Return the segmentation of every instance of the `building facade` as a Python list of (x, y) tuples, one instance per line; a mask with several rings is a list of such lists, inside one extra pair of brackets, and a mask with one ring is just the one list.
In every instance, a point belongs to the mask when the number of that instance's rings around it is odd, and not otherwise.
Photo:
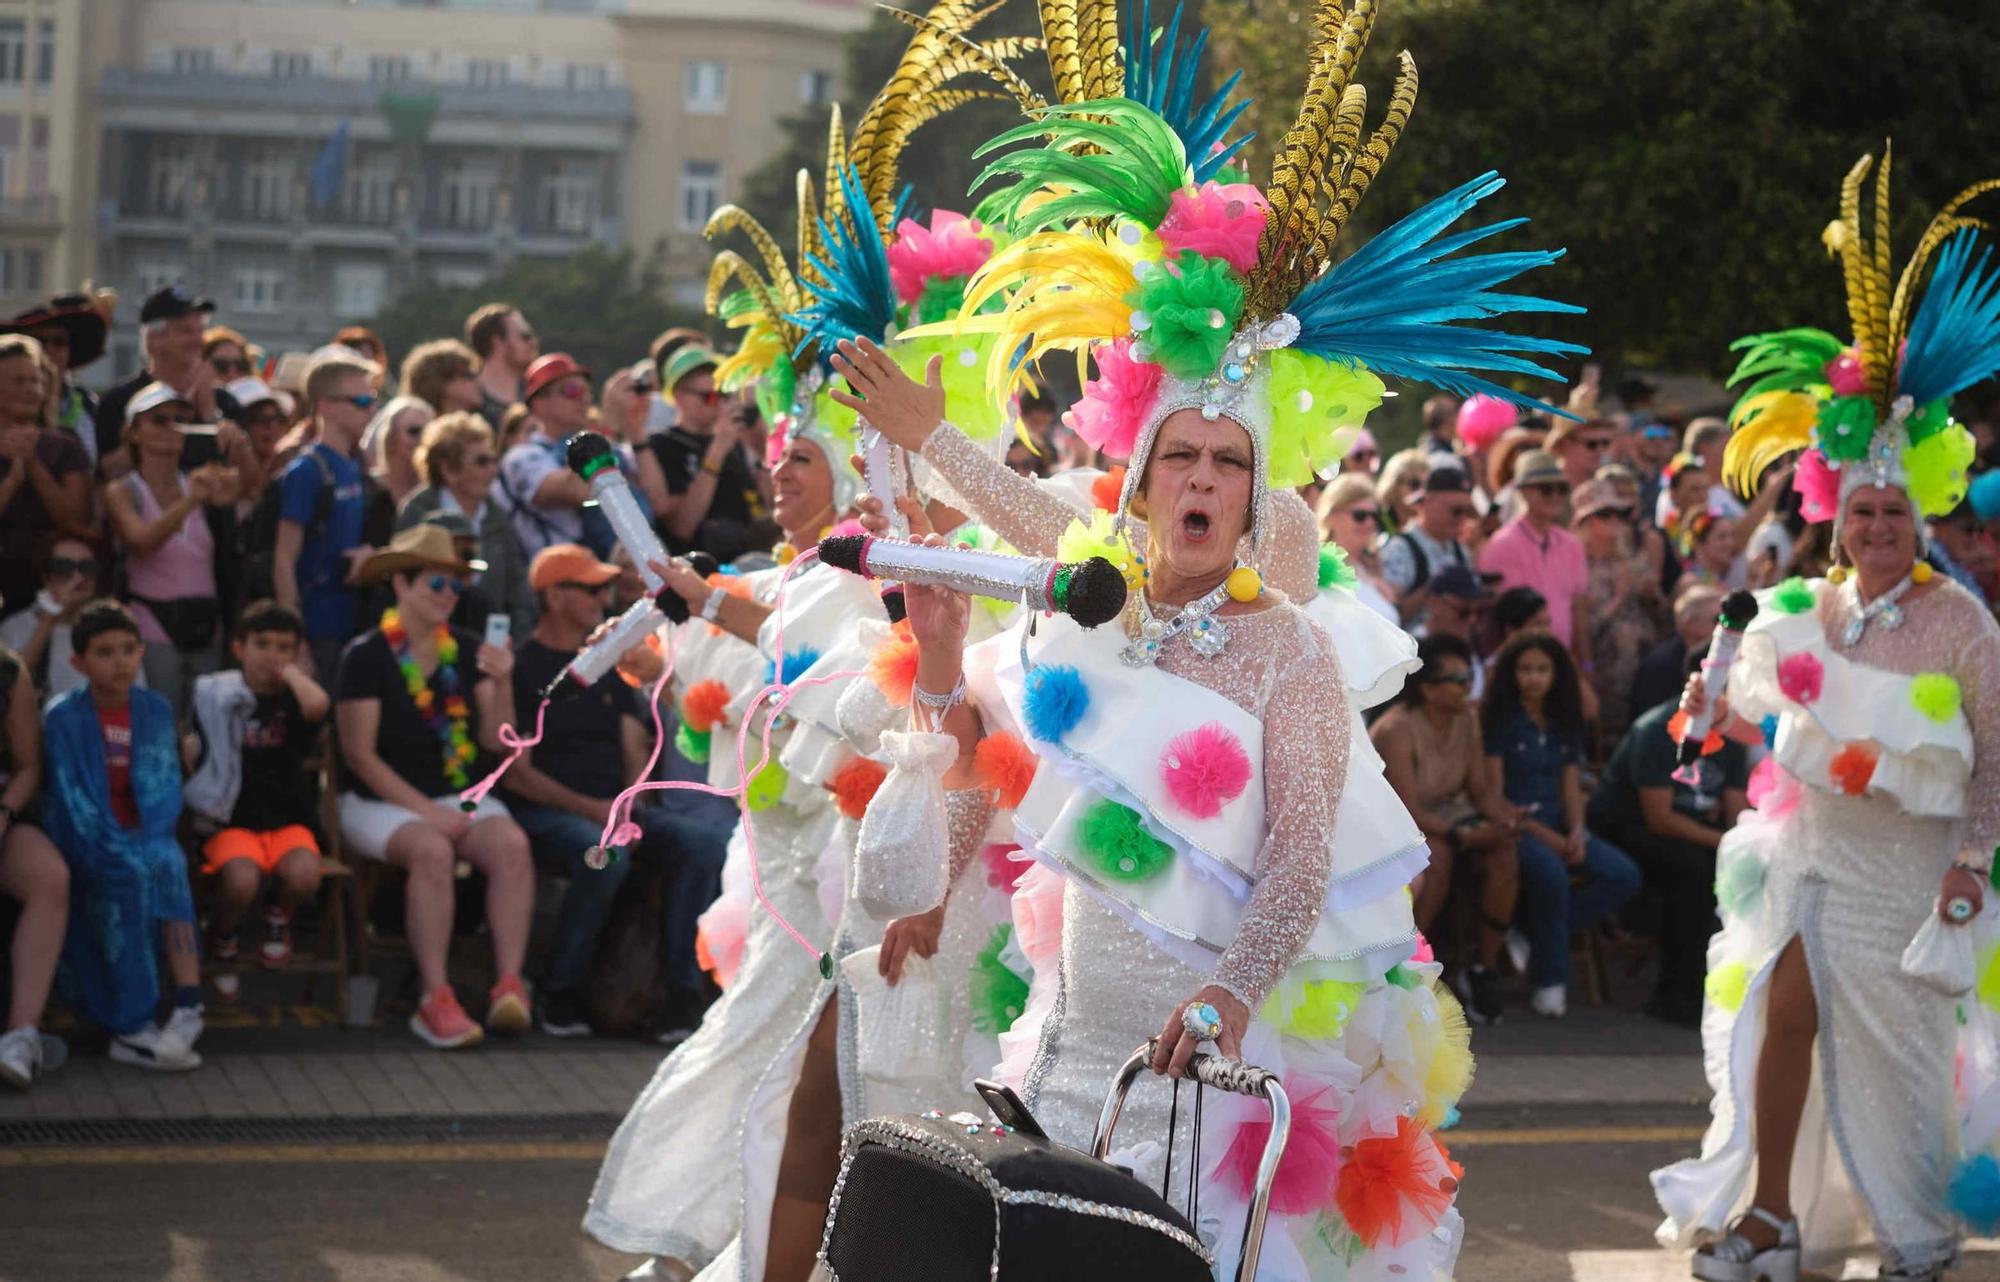
[[(73, 285), (86, 276), (120, 290), (124, 321), (147, 292), (177, 281), (217, 299), (220, 318), (272, 351), (312, 348), (345, 323), (364, 322), (413, 281), (474, 284), (518, 256), (562, 257), (588, 245), (666, 247), (668, 273), (680, 301), (698, 301), (706, 259), (700, 224), (779, 143), (782, 117), (831, 99), (843, 36), (868, 20), (862, 0), (736, 0), (727, 6), (681, 0), (0, 0), (0, 149), (11, 117), (24, 138), (50, 137), (43, 169), (0, 168), (0, 190), (41, 221), (0, 217), (0, 245), (41, 251), (29, 294)], [(29, 44), (49, 32), (49, 76), (37, 83), (36, 51), (24, 55), (23, 111), (7, 97), (8, 6), (19, 11)], [(138, 365), (136, 326), (121, 324), (100, 379)]]

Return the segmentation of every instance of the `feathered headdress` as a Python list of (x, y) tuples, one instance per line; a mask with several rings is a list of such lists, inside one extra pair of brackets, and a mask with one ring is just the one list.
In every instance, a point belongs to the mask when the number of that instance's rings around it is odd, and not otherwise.
[[(711, 264), (707, 309), (744, 334), (737, 352), (717, 367), (718, 384), (730, 391), (755, 381), (775, 451), (801, 435), (821, 447), (836, 477), (836, 505), (845, 509), (857, 497), (860, 482), (847, 463), (855, 444), (856, 415), (826, 395), (827, 359), (838, 341), (864, 335), (881, 343), (894, 335), (899, 319), (932, 310), (955, 311), (965, 281), (992, 252), (992, 236), (960, 215), (937, 212), (927, 226), (907, 217), (908, 192), (899, 190), (898, 167), (903, 148), (921, 125), (969, 101), (1008, 97), (1028, 109), (1041, 101), (1007, 62), (1039, 46), (1031, 39), (1005, 37), (976, 42), (968, 33), (997, 7), (945, 0), (923, 16), (890, 10), (916, 29), (895, 70), (848, 135), (838, 107), (832, 109), (823, 186), (818, 192), (803, 169), (797, 178), (798, 242), (793, 262), (751, 214), (731, 204), (715, 211), (705, 232), (712, 239), (736, 230), (750, 240), (757, 262), (725, 248)], [(984, 351), (964, 342), (951, 345), (958, 368), (983, 366)], [(969, 74), (997, 81), (1003, 91), (946, 86)], [(937, 343), (918, 353), (891, 343), (899, 360), (914, 360), (919, 373)], [(976, 367), (971, 376), (947, 374), (948, 385), (978, 384)], [(977, 405), (956, 407), (978, 428)], [(999, 416), (989, 413), (990, 431), (998, 432)], [(957, 352), (972, 347), (969, 361)]]
[(1822, 234), (1826, 248), (1841, 259), (1853, 345), (1821, 329), (1801, 328), (1748, 336), (1731, 345), (1743, 354), (1729, 385), (1748, 384), (1730, 415), (1732, 434), (1724, 455), (1724, 478), (1742, 493), (1754, 492), (1765, 469), (1788, 452), (1804, 450), (1793, 476), (1807, 520), (1838, 520), (1850, 493), (1864, 484), (1905, 489), (1921, 516), (1940, 516), (1964, 500), (1975, 441), (1948, 413), (1951, 396), (2000, 370), (2000, 274), (1989, 265), (1990, 250), (1978, 237), (1989, 226), (1960, 212), (1971, 199), (2000, 187), (2000, 179), (1977, 183), (1961, 191), (1932, 219), (1898, 278), (1891, 280), (1890, 153), (1887, 147), (1876, 175), (1872, 242), (1863, 238), (1860, 212), (1862, 188), (1874, 159), (1863, 155), (1842, 183), (1840, 214)]
[[(1253, 534), (1268, 486), (1296, 487), (1341, 456), (1352, 433), (1381, 399), (1385, 374), (1549, 410), (1487, 376), (1558, 377), (1540, 359), (1585, 352), (1575, 344), (1456, 324), (1516, 312), (1580, 312), (1576, 306), (1497, 291), (1506, 280), (1556, 259), (1561, 251), (1463, 254), (1472, 244), (1525, 222), (1516, 218), (1446, 236), (1447, 229), (1503, 182), (1490, 172), (1421, 208), (1336, 264), (1332, 257), (1341, 233), (1401, 134), (1416, 98), (1416, 67), (1406, 53), (1383, 120), (1365, 135), (1367, 92), (1353, 77), (1375, 19), (1375, 0), (1323, 0), (1315, 19), (1305, 96), (1263, 188), (1238, 180), (1223, 167), (1247, 139), (1226, 139), (1243, 106), (1228, 104), (1236, 77), (1199, 102), (1194, 89), (1207, 34), (1182, 42), (1179, 8), (1156, 44), (1149, 41), (1150, 0), (1130, 8), (1121, 56), (1113, 0), (1043, 0), (1043, 29), (1060, 102), (988, 143), (980, 154), (1002, 152), (980, 178), (1012, 180), (980, 205), (1019, 237), (976, 275), (957, 324), (923, 330), (997, 335), (987, 375), (996, 395), (1051, 351), (1074, 353), (1085, 391), (1069, 422), (1093, 447), (1131, 460), (1120, 510), (1128, 509), (1161, 421), (1183, 407), (1243, 424), (1259, 457)], [(1004, 295), (999, 314), (975, 313)]]

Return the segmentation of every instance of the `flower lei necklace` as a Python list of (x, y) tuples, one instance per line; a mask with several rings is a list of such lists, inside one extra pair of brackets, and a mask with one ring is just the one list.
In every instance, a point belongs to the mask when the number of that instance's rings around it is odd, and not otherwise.
[(411, 654), (408, 635), (395, 608), (390, 608), (381, 616), (380, 629), (391, 648), (416, 709), (443, 746), (443, 766), (446, 779), (455, 791), (469, 785), (469, 768), (478, 753), (469, 733), (469, 708), (459, 688), (458, 645), (447, 624), (439, 623), (436, 637), (437, 673), (443, 692), (442, 710), (428, 680)]

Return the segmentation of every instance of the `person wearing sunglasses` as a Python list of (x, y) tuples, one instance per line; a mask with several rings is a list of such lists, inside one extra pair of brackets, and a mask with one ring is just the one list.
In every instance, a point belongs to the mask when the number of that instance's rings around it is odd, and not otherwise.
[(32, 597), (39, 586), (34, 567), (37, 549), (55, 533), (90, 534), (90, 464), (83, 446), (59, 429), (47, 425), (49, 379), (55, 376), (38, 342), (23, 334), (0, 335), (0, 592), (16, 610)]
[[(1454, 462), (1438, 455), (1422, 486), (1415, 491), (1411, 520), (1383, 545), (1380, 557), (1382, 577), (1393, 591), (1404, 624), (1414, 630), (1426, 623), (1432, 577), (1448, 565), (1470, 570), (1474, 556), (1459, 536), (1466, 517), (1473, 513), (1472, 484), (1468, 473)], [(1378, 504), (1384, 515), (1389, 509)]]
[(1540, 591), (1549, 603), (1551, 632), (1571, 651), (1587, 678), (1592, 671), (1590, 643), (1589, 572), (1581, 542), (1563, 526), (1571, 487), (1560, 461), (1545, 449), (1525, 450), (1514, 462), (1513, 485), (1522, 502), (1522, 513), (1496, 532), (1481, 551), (1479, 569), (1498, 576), (1499, 590), (1523, 584)]
[(1592, 418), (1584, 420), (1558, 419), (1542, 446), (1556, 457), (1570, 486), (1574, 488), (1590, 480), (1599, 466), (1609, 461), (1616, 434), (1616, 425), (1609, 419)]
[(676, 350), (662, 366), (660, 384), (670, 394), (678, 418), (673, 428), (648, 442), (659, 465), (664, 492), (654, 496), (657, 523), (663, 543), (676, 554), (701, 549), (726, 562), (749, 550), (766, 550), (783, 535), (771, 518), (771, 473), (744, 444), (745, 431), (755, 423), (755, 408), (721, 393), (715, 378), (717, 357), (705, 347), (686, 345)]
[(305, 396), (311, 415), (310, 446), (293, 458), (280, 479), (281, 504), (272, 553), (272, 586), (275, 599), (304, 618), (310, 674), (326, 683), (332, 681), (343, 645), (356, 633), (358, 600), (353, 569), (368, 549), (363, 536), (367, 502), (358, 445), (377, 400), (371, 386), (375, 367), (337, 350), (316, 358), (305, 377)]
[(1598, 706), (1595, 719), (1603, 744), (1614, 744), (1640, 709), (1631, 708), (1630, 694), (1644, 656), (1665, 634), (1670, 619), (1656, 564), (1650, 559), (1633, 524), (1633, 504), (1610, 479), (1593, 479), (1573, 492), (1573, 527), (1587, 558), (1594, 672), (1584, 678), (1585, 688), (1595, 692)]
[(399, 533), (387, 548), (367, 556), (357, 576), (363, 585), (387, 584), (395, 601), (376, 626), (347, 645), (338, 671), (336, 715), (344, 778), (337, 809), (345, 848), (360, 858), (382, 860), (405, 871), (405, 919), (423, 995), (410, 1029), (434, 1049), (475, 1045), (485, 1033), (461, 1008), (446, 974), (455, 910), (454, 865), (462, 858), (486, 877), (485, 909), (498, 981), (489, 992), (485, 1029), (503, 1033), (525, 1032), (530, 1022), (529, 998), (522, 977), (534, 896), (534, 876), (527, 838), (499, 801), (489, 795), (465, 811), (459, 796), (481, 773), (480, 750), (499, 752), (498, 728), (515, 720), (512, 652), (447, 623), (463, 586), (478, 567), (459, 558), (449, 531), (424, 523)]
[(1362, 473), (1342, 473), (1330, 480), (1320, 494), (1316, 511), (1323, 540), (1338, 547), (1355, 575), (1354, 592), (1361, 601), (1390, 622), (1400, 625), (1394, 591), (1382, 575), (1376, 551), (1382, 536), (1382, 513), (1369, 477)]
[[(476, 555), (487, 566), (478, 578), (478, 588), (492, 610), (510, 616), (513, 636), (525, 636), (534, 628), (538, 610), (528, 577), (528, 562), (505, 506), (491, 497), (500, 459), (491, 429), (478, 413), (462, 411), (442, 415), (426, 425), (415, 455), (415, 464), (427, 482), (406, 499), (397, 513), (396, 528), (399, 532), (421, 522), (448, 517), (462, 521), (476, 540)], [(483, 620), (475, 618), (469, 626), (480, 626)]]
[[(545, 354), (529, 366), (523, 397), (531, 416), (531, 431), (502, 456), (497, 485), (512, 514), (516, 535), (528, 556), (557, 543), (583, 543), (603, 557), (615, 546), (615, 537), (596, 506), (584, 507), (591, 497), (589, 484), (567, 466), (567, 441), (575, 434), (593, 427), (591, 371), (563, 352)], [(636, 473), (629, 455), (622, 449), (617, 457), (629, 481)], [(615, 441), (624, 441), (622, 426), (607, 428)], [(629, 383), (630, 371), (619, 371), (611, 381)], [(629, 397), (614, 398), (629, 405)]]
[[(242, 408), (224, 387), (235, 376), (235, 360), (248, 360), (247, 344), (233, 331), (209, 325), (216, 306), (212, 299), (198, 296), (179, 284), (164, 287), (146, 298), (140, 309), (141, 341), (144, 367), (132, 377), (111, 387), (101, 398), (96, 423), (100, 472), (105, 479), (116, 479), (132, 468), (134, 461), (121, 444), (130, 400), (151, 383), (162, 383), (182, 394), (194, 409), (198, 421), (241, 423)], [(210, 352), (228, 353), (233, 345), (229, 374), (222, 374), (210, 359)]]
[[(73, 652), (71, 630), (83, 606), (97, 595), (101, 563), (91, 544), (72, 536), (59, 535), (50, 540), (36, 561), (42, 583), (29, 608), (12, 613), (0, 622), (0, 644), (19, 656), (34, 685), (38, 701), (42, 703), (86, 683), (86, 678), (67, 660)], [(6, 601), (3, 608), (15, 606), (19, 601)]]

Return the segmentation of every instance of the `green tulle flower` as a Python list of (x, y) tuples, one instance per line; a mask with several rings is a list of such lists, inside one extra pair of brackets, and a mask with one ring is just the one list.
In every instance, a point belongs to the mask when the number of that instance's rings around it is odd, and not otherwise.
[(1284, 349), (1268, 353), (1271, 427), (1267, 450), (1269, 483), (1274, 487), (1293, 488), (1313, 482), (1318, 469), (1342, 457), (1370, 413), (1380, 407), (1386, 388), (1379, 377), (1359, 365), (1350, 366), (1296, 350)]
[(921, 293), (911, 306), (908, 327), (950, 320), (957, 316), (965, 298), (967, 281), (966, 277), (934, 277), (924, 283)]
[(1940, 672), (1926, 672), (1918, 675), (1913, 679), (1910, 690), (1911, 703), (1927, 718), (1939, 724), (1951, 721), (1959, 713), (1962, 703), (1962, 692), (1958, 681), (1948, 674)]
[(1785, 614), (1803, 614), (1815, 607), (1815, 598), (1812, 588), (1802, 577), (1794, 576), (1782, 582), (1775, 591), (1772, 600), (1773, 608)]
[(673, 741), (676, 751), (690, 763), (698, 765), (706, 764), (710, 760), (712, 732), (692, 730), (684, 721), (676, 727)]
[(1734, 848), (1729, 855), (1720, 860), (1714, 887), (1717, 903), (1726, 917), (1736, 919), (1744, 918), (1755, 906), (1763, 891), (1766, 873), (1765, 862), (1761, 856), (1748, 848)]
[(1975, 456), (1975, 443), (1969, 431), (1962, 428), (1937, 432), (1905, 448), (1902, 457), (1910, 497), (1923, 517), (1939, 517), (1957, 507), (1965, 498), (1969, 483), (1969, 471)]
[(1911, 444), (1919, 444), (1954, 424), (1949, 412), (1949, 399), (1945, 398), (1932, 401), (1918, 408), (1905, 422), (1905, 429)]
[(925, 381), (928, 362), (934, 356), (940, 358), (940, 378), (946, 393), (946, 418), (967, 436), (978, 441), (994, 441), (1007, 425), (1006, 402), (989, 394), (986, 383), (986, 370), (994, 336), (983, 334), (966, 334), (894, 340), (886, 349), (899, 368), (919, 382)]
[(1842, 462), (1858, 461), (1866, 457), (1876, 423), (1874, 402), (1865, 396), (1832, 397), (1821, 404), (1816, 430), (1817, 443), (1821, 451), (1828, 459)]
[(1350, 564), (1344, 550), (1331, 541), (1320, 546), (1318, 556), (1318, 586), (1323, 590), (1336, 587), (1352, 589), (1358, 581), (1358, 576)]
[(1241, 316), (1245, 294), (1243, 282), (1226, 263), (1185, 251), (1171, 265), (1148, 272), (1125, 300), (1133, 307), (1134, 355), (1157, 364), (1184, 381), (1194, 382), (1215, 373)]
[[(1314, 1041), (1331, 1041), (1339, 1037), (1360, 1001), (1366, 986), (1360, 982), (1333, 980), (1311, 980), (1304, 983), (1294, 1002), (1284, 1002), (1280, 999), (1292, 995), (1289, 986), (1283, 986), (1267, 1006), (1265, 1014), (1287, 1035)], [(1281, 1005), (1289, 1008), (1278, 1010), (1271, 1009)]]
[(1148, 831), (1135, 811), (1114, 801), (1099, 800), (1088, 809), (1076, 825), (1076, 834), (1083, 856), (1092, 870), (1109, 880), (1121, 882), (1143, 882), (1166, 870), (1174, 855), (1172, 847)]
[(985, 1035), (996, 1036), (1009, 1030), (1025, 1009), (1030, 991), (1030, 983), (1001, 960), (1012, 939), (1013, 927), (1004, 923), (995, 929), (984, 948), (977, 954), (970, 972), (969, 994), (972, 1026)]

